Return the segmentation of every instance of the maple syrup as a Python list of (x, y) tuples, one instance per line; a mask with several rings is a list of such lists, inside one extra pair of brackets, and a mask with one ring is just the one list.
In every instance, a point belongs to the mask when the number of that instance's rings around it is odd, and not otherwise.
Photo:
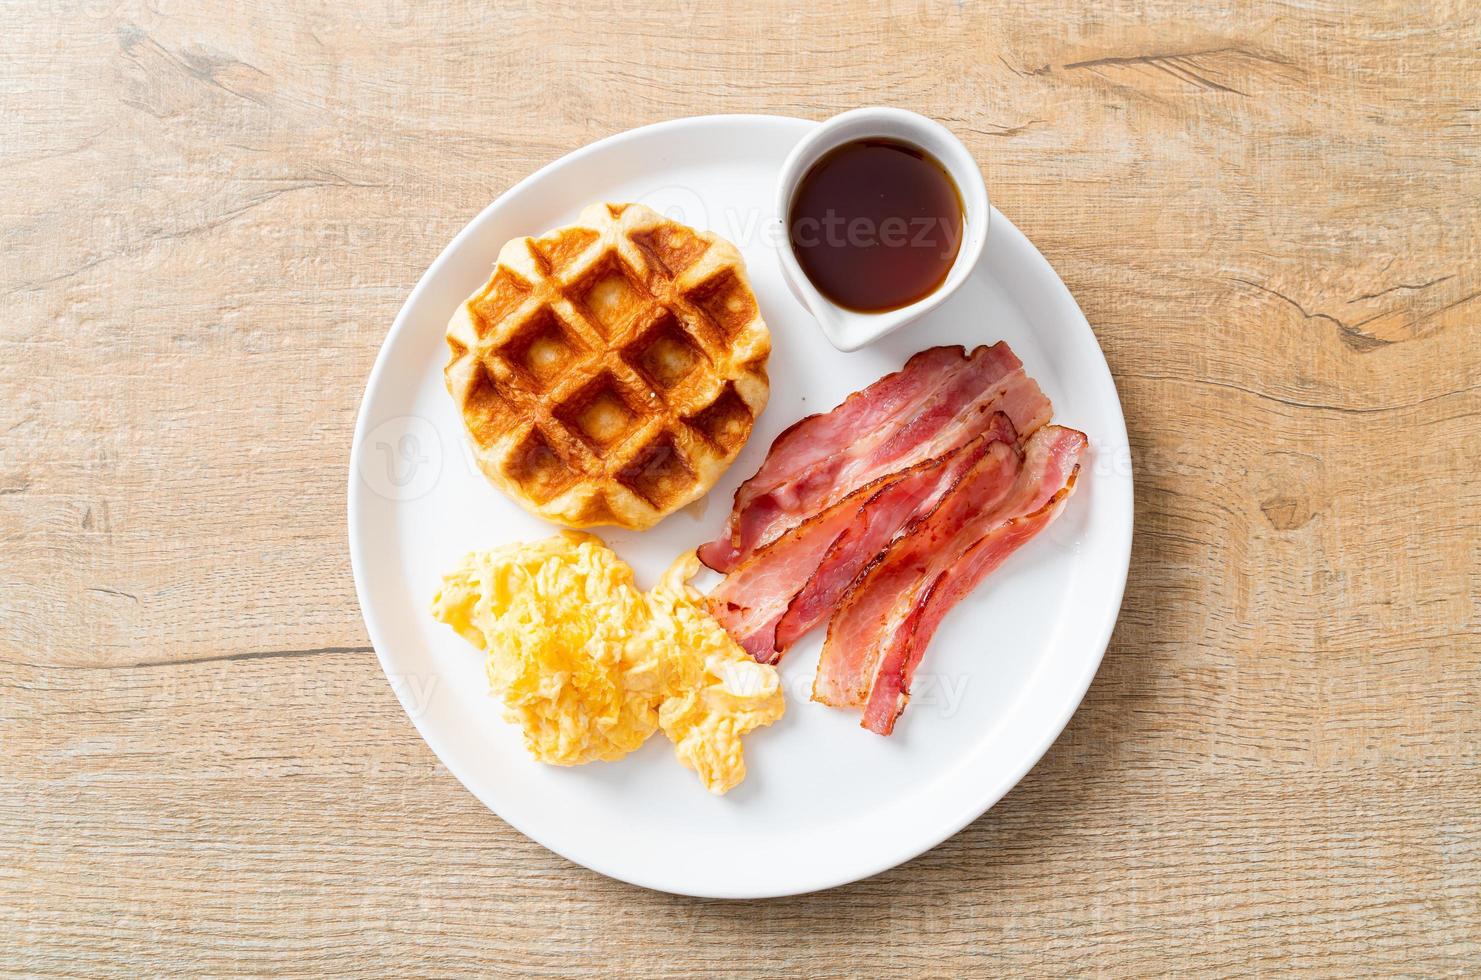
[(955, 261), (963, 235), (963, 205), (959, 190), (941, 163), (918, 147), (894, 139), (870, 138), (842, 144), (820, 157), (800, 180), (791, 200), (788, 227), (790, 243), (801, 268), (818, 291), (837, 305), (860, 312), (882, 312), (907, 306), (929, 295), (943, 283)]

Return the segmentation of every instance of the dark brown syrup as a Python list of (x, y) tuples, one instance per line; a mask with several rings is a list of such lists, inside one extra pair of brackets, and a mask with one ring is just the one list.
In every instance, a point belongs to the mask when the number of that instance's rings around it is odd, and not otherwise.
[(924, 150), (897, 140), (871, 138), (842, 144), (825, 154), (803, 175), (792, 198), (788, 223), (790, 243), (803, 271), (820, 293), (838, 305), (861, 312), (881, 312), (909, 305), (932, 293), (946, 279), (960, 248), (963, 229), (963, 207), (959, 191), (942, 165)]

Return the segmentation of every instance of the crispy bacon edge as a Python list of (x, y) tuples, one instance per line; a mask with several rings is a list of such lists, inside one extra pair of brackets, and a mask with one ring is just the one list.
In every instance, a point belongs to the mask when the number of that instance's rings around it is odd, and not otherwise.
[(1019, 438), (1007, 414), (994, 412), (985, 431), (963, 446), (915, 465), (911, 470), (938, 470), (936, 482), (926, 486), (925, 491), (909, 511), (877, 521), (871, 518), (885, 508), (887, 497), (899, 491), (898, 483), (880, 490), (864, 505), (857, 521), (844, 528), (829, 546), (815, 570), (789, 602), (774, 631), (774, 648), (783, 652), (830, 615), (866, 566), (900, 533), (932, 510), (987, 450), (992, 442), (1003, 442), (1016, 448)]
[[(879, 476), (967, 443), (977, 431), (969, 414), (1005, 410), (1024, 438), (1048, 421), (1053, 407), (1005, 341), (966, 352), (960, 346), (932, 348), (914, 356), (901, 371), (881, 381), (906, 374), (924, 355), (945, 351), (952, 354), (934, 388), (924, 388), (882, 416), (889, 425), (856, 456), (850, 451), (858, 430), (834, 424), (838, 445), (824, 444), (806, 466), (761, 490), (758, 482), (774, 456), (785, 455), (794, 441), (789, 430), (775, 441), (760, 471), (737, 490), (735, 503), (720, 537), (699, 547), (700, 560), (716, 571), (730, 572), (754, 552)], [(850, 409), (850, 402), (873, 391), (881, 382), (874, 383), (826, 415), (808, 417), (827, 421), (839, 412), (847, 420), (874, 406), (868, 402)], [(961, 386), (961, 373), (981, 370), (980, 388)], [(844, 477), (839, 457), (866, 461)], [(916, 367), (913, 380), (925, 369)]]
[[(836, 706), (867, 707), (888, 655), (898, 655), (920, 625), (922, 590), (943, 573), (958, 578), (952, 571), (976, 545), (1010, 520), (1040, 511), (1078, 472), (1079, 460), (1089, 442), (1082, 431), (1052, 425), (1036, 433), (1016, 458), (1011, 476), (980, 463), (934, 509), (884, 551), (859, 576), (832, 617), (814, 684), (813, 699)], [(922, 642), (916, 654), (917, 662), (926, 647)]]
[(888, 404), (891, 398), (899, 398), (895, 411), (929, 398), (936, 386), (930, 381), (938, 371), (948, 371), (948, 377), (971, 362), (962, 344), (929, 348), (912, 355), (901, 368), (852, 393), (831, 410), (801, 418), (775, 437), (760, 468), (735, 490), (732, 508), (720, 536), (697, 549), (701, 561), (716, 571), (727, 572), (738, 563), (740, 518), (758, 499), (797, 478), (847, 445), (858, 431), (857, 420), (875, 406), (876, 401)]
[[(915, 521), (887, 547), (876, 555), (857, 575), (832, 613), (814, 681), (812, 699), (836, 707), (862, 707), (867, 699), (885, 634), (892, 629), (891, 614), (906, 611), (901, 602), (918, 588), (921, 579), (935, 565), (934, 553), (919, 549), (925, 535), (936, 535), (935, 523), (952, 513), (959, 513), (958, 527), (950, 533), (949, 543), (972, 520), (972, 515), (998, 506), (1016, 485), (1023, 465), (1023, 453), (1016, 447), (994, 442), (973, 466), (965, 470), (932, 510)], [(904, 617), (892, 626), (897, 630)]]
[(900, 630), (881, 657), (861, 721), (861, 726), (883, 736), (889, 736), (909, 700), (911, 682), (929, 644), (945, 615), (1004, 561), (1056, 519), (1074, 491), (1080, 468), (1076, 463), (1065, 485), (1040, 509), (1004, 522), (973, 545), (960, 560), (945, 570), (922, 590)]

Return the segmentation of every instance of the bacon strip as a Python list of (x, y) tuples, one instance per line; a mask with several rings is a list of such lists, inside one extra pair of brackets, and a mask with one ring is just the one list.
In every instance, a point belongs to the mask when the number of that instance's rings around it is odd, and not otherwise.
[(926, 648), (945, 615), (1006, 559), (1057, 517), (1073, 492), (1079, 468), (1077, 464), (1065, 485), (1038, 511), (1008, 520), (989, 533), (968, 551), (960, 561), (943, 572), (920, 593), (904, 628), (882, 658), (864, 711), (862, 726), (881, 735), (889, 735), (908, 701), (911, 681)]
[(1027, 436), (1047, 421), (1052, 407), (1005, 343), (975, 349), (969, 357), (961, 347), (935, 347), (913, 356), (903, 369), (852, 395), (831, 412), (802, 420), (777, 438), (758, 473), (740, 487), (722, 535), (698, 549), (701, 560), (716, 571), (730, 572), (752, 553), (874, 479), (961, 446), (980, 432), (984, 421), (995, 409), (1006, 413), (1020, 434)]
[[(793, 617), (793, 639), (825, 617), (859, 569), (880, 551), (908, 521), (927, 512), (994, 440), (1016, 445), (1016, 435), (1006, 415), (994, 412), (984, 433), (962, 448), (875, 480), (751, 555), (708, 595), (710, 612), (751, 656), (763, 663), (775, 663), (791, 643), (778, 643), (778, 627), (785, 614)], [(809, 604), (792, 616), (796, 596), (811, 589)], [(821, 581), (831, 585), (831, 598), (815, 587)], [(812, 609), (819, 610), (808, 622), (802, 619)], [(820, 569), (826, 558), (827, 572)]]
[(1012, 489), (1022, 463), (1018, 450), (996, 442), (929, 514), (873, 560), (846, 591), (844, 599), (830, 621), (814, 683), (813, 700), (840, 707), (858, 707), (864, 704), (878, 659), (880, 642), (900, 629), (910, 604), (900, 601), (913, 596), (917, 580), (929, 573), (935, 550), (943, 544), (944, 531), (969, 521), (971, 512), (989, 510)]
[[(1022, 459), (997, 444), (929, 514), (878, 556), (852, 586), (830, 624), (814, 686), (813, 699), (838, 706), (866, 706), (883, 670), (886, 681), (878, 689), (881, 704), (872, 712), (876, 728), (891, 727), (907, 695), (908, 683), (926, 643), (914, 644), (913, 638), (925, 625), (927, 641), (941, 615), (965, 593), (951, 582), (972, 582), (977, 561), (941, 584), (940, 612), (932, 614), (926, 588), (967, 557), (972, 548), (1008, 521), (1042, 510), (1059, 492), (1072, 486), (1078, 458), (1087, 443), (1083, 433), (1050, 425), (1037, 431), (1027, 444)], [(1024, 522), (1039, 529), (1044, 523)], [(888, 716), (888, 727), (879, 719)]]
[(907, 474), (903, 472), (884, 476), (860, 489), (758, 551), (735, 568), (707, 597), (708, 611), (751, 656), (761, 663), (775, 663), (781, 656), (774, 643), (777, 624), (787, 610), (787, 603), (805, 583), (835, 539), (856, 519), (868, 499), (900, 482)]
[(808, 416), (791, 425), (774, 440), (759, 470), (736, 490), (731, 513), (720, 537), (697, 550), (701, 561), (716, 571), (728, 572), (740, 562), (739, 529), (741, 518), (758, 508), (767, 514), (775, 509), (775, 502), (765, 498), (819, 467), (826, 466), (831, 457), (846, 450), (860, 434), (879, 430), (881, 422), (899, 414), (910, 415), (933, 396), (938, 386), (965, 367), (962, 347), (935, 347), (914, 354), (901, 369), (852, 394), (831, 411)]
[(1017, 435), (1007, 414), (996, 412), (986, 431), (964, 447), (916, 466), (921, 475), (914, 485), (905, 480), (875, 494), (862, 510), (858, 519), (845, 528), (831, 543), (812, 574), (791, 599), (776, 626), (774, 647), (782, 653), (810, 630), (829, 616), (861, 570), (892, 541), (900, 530), (929, 513), (995, 440), (1016, 447)]

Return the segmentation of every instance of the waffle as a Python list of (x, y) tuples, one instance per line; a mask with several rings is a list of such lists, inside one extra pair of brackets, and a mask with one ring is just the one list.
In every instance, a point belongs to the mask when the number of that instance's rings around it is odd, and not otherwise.
[(771, 344), (737, 248), (722, 238), (678, 224), (639, 204), (595, 204), (582, 211), (576, 223), (535, 238), (518, 238), (502, 247), (489, 282), (460, 306), (446, 329), (451, 356), (444, 373), (448, 390), (460, 408), (476, 459), (484, 474), (531, 513), (570, 528), (608, 524), (643, 529), (708, 491), (744, 445), (770, 392), (765, 367)]

